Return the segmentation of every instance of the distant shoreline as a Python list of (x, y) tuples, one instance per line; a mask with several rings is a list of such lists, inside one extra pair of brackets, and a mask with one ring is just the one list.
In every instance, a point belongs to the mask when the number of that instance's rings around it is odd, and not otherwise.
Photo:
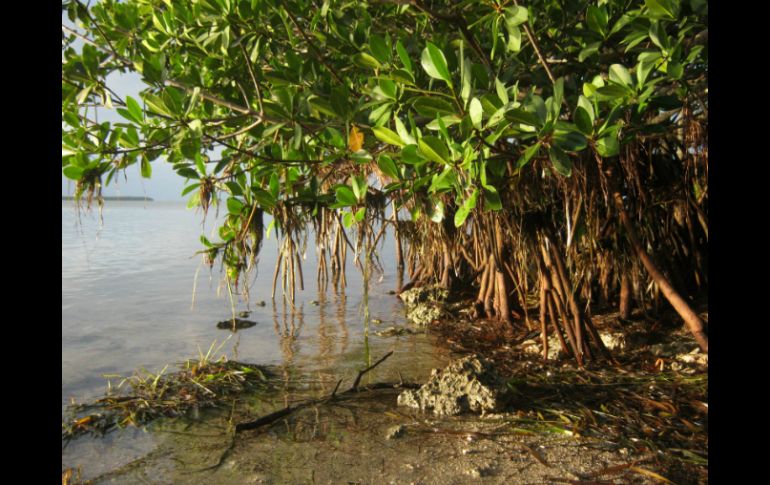
[[(102, 198), (106, 201), (154, 201), (154, 199), (150, 197), (125, 196), (124, 196), (105, 196)], [(62, 196), (62, 201), (70, 201), (74, 200), (74, 196)]]

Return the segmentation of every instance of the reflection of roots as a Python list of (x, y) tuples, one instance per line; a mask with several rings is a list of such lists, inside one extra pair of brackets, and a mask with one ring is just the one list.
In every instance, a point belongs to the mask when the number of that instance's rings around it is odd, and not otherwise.
[(379, 410), (379, 406), (388, 407), (390, 402), (395, 400), (395, 395), (398, 390), (382, 390), (370, 392), (367, 396), (355, 401), (332, 402), (326, 405), (320, 404), (302, 409), (285, 418), (283, 422), (273, 428), (279, 439), (288, 443), (325, 442), (329, 444), (340, 439), (344, 434), (357, 434), (370, 431), (371, 423), (362, 414), (368, 414), (379, 422), (383, 410)]

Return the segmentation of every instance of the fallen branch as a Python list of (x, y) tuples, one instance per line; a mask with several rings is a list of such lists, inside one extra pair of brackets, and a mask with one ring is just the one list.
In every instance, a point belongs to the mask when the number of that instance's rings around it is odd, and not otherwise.
[(377, 383), (361, 388), (359, 386), (362, 377), (368, 372), (372, 370), (393, 354), (393, 351), (390, 351), (372, 365), (358, 372), (358, 374), (352, 386), (344, 392), (337, 394), (341, 381), (338, 382), (332, 394), (324, 398), (310, 400), (294, 406), (290, 406), (261, 417), (255, 420), (236, 424), (235, 429), (236, 433), (247, 430), (256, 429), (273, 423), (279, 419), (292, 413), (297, 410), (318, 404), (339, 400), (343, 396), (358, 393), (363, 390), (406, 388), (415, 388), (420, 387), (416, 384), (404, 383)]

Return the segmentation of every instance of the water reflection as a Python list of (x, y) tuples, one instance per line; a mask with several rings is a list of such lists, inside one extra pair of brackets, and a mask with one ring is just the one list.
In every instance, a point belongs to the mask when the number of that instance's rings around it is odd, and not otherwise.
[[(70, 204), (62, 204), (62, 410), (72, 397), (81, 402), (101, 396), (107, 385), (102, 373), (130, 375), (141, 366), (154, 373), (198, 355), (198, 349), (208, 349), (214, 341), (222, 342), (223, 334), (215, 324), (232, 316), (233, 311), (252, 310), (248, 318), (258, 323), (254, 327), (240, 330), (227, 341), (221, 352), (231, 359), (271, 366), (283, 380), (282, 406), (308, 395), (328, 394), (340, 379), (345, 379), (341, 388), (351, 384), (356, 372), (391, 350), (397, 350), (386, 366), (366, 375), (365, 380), (398, 380), (397, 368), (407, 378), (423, 379), (429, 371), (429, 365), (438, 359), (427, 337), (421, 335), (388, 339), (364, 337), (361, 274), (349, 263), (345, 281), (334, 281), (325, 289), (326, 278), (311, 277), (318, 267), (319, 253), (302, 248), (305, 291), (297, 291), (295, 312), (279, 292), (271, 299), (272, 270), (279, 256), (279, 245), (275, 237), (265, 240), (259, 258), (259, 271), (250, 282), (249, 300), (237, 294), (231, 302), (218, 267), (198, 274), (200, 259), (192, 256), (200, 249), (199, 235), (213, 225), (211, 219), (201, 231), (200, 216), (185, 209), (184, 204), (154, 203), (107, 203), (104, 212), (104, 226), (100, 226), (97, 218), (82, 214), (80, 225)], [(62, 454), (63, 464), (84, 465), (85, 477), (137, 457), (137, 453), (127, 451), (138, 447), (144, 452), (157, 441), (152, 433), (117, 433), (104, 440), (84, 439), (69, 446)], [(402, 308), (396, 297), (386, 293), (402, 283), (403, 275), (395, 271), (392, 241), (386, 240), (379, 253), (385, 271), (371, 280), (369, 306), (372, 317), (394, 324), (403, 324)], [(342, 234), (338, 234), (334, 243), (347, 247)], [(329, 267), (344, 262), (327, 260)], [(194, 276), (199, 276), (193, 292)]]

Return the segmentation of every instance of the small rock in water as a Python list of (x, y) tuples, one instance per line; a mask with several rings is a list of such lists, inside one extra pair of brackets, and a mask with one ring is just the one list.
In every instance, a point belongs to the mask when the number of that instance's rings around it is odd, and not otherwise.
[(227, 329), (232, 330), (234, 326), (235, 330), (249, 328), (255, 326), (256, 322), (239, 318), (238, 318), (221, 321), (215, 326), (220, 329)]
[(394, 439), (399, 438), (404, 435), (405, 429), (405, 425), (398, 425), (392, 427), (387, 430), (385, 435), (386, 439)]
[(257, 301), (256, 305), (262, 307), (266, 306), (266, 302), (262, 300), (258, 302)]
[(241, 311), (236, 314), (236, 315), (243, 318), (248, 317), (251, 313), (251, 311)]
[(381, 319), (377, 318), (372, 318), (371, 321), (374, 324), (381, 324), (383, 323)]
[(382, 337), (390, 337), (395, 336), (410, 335), (416, 332), (412, 330), (404, 327), (390, 327), (380, 331), (375, 332), (375, 335)]
[(313, 300), (309, 303), (314, 306), (318, 306), (319, 304), (319, 302), (315, 300)]
[(396, 290), (388, 290), (387, 293), (389, 295), (395, 295), (397, 293)]
[(434, 371), (428, 382), (417, 390), (406, 390), (398, 396), (397, 404), (417, 408), (421, 410), (432, 409), (434, 414), (451, 416), (459, 414), (465, 411), (483, 412), (495, 410), (498, 406), (498, 390), (501, 386), (501, 382), (490, 363), (478, 356), (472, 355), (452, 362), (443, 371)]

